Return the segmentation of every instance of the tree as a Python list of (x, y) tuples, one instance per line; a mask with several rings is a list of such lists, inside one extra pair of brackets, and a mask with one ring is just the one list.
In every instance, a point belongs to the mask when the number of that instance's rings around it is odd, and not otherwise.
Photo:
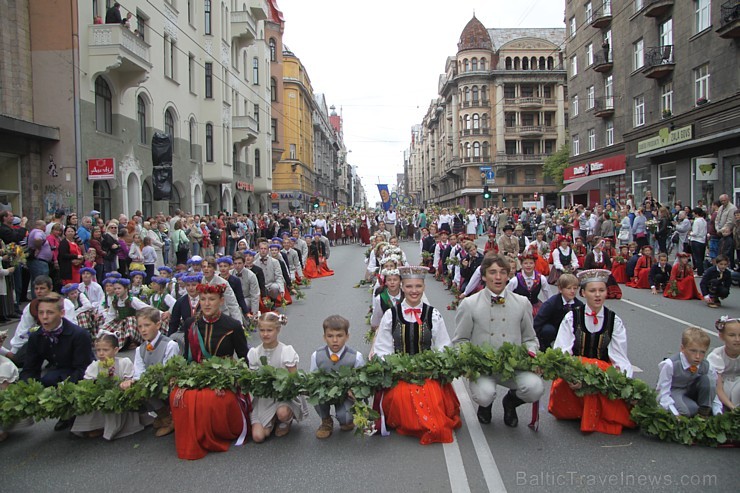
[(565, 168), (568, 166), (568, 161), (570, 149), (568, 144), (563, 144), (556, 152), (545, 159), (543, 166), (543, 170), (544, 174), (550, 177), (560, 185), (563, 185), (563, 177)]

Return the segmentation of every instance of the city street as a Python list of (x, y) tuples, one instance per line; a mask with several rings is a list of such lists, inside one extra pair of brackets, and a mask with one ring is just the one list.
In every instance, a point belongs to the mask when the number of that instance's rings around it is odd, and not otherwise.
[[(546, 412), (547, 399), (543, 399), (539, 432), (529, 430), (530, 406), (519, 407), (520, 426), (512, 429), (503, 424), (500, 398), (496, 400), (492, 425), (480, 425), (463, 382), (454, 383), (462, 405), (463, 423), (453, 444), (421, 446), (415, 438), (399, 436), (362, 438), (335, 429), (333, 437), (321, 441), (313, 437), (320, 420), (312, 409), (309, 418), (294, 427), (288, 436), (258, 445), (251, 442), (223, 453), (212, 453), (200, 461), (180, 461), (175, 454), (174, 435), (156, 439), (151, 429), (110, 443), (100, 439), (80, 439), (67, 432), (53, 432), (54, 422), (48, 421), (14, 432), (0, 447), (1, 491), (24, 492), (67, 491), (83, 492), (152, 490), (157, 491), (301, 491), (343, 492), (350, 491), (406, 492), (561, 491), (737, 491), (738, 450), (683, 446), (660, 442), (630, 429), (620, 436), (581, 434), (578, 422), (558, 422)], [(364, 319), (371, 298), (366, 288), (352, 289), (364, 274), (363, 247), (353, 245), (333, 247), (329, 264), (336, 276), (314, 280), (304, 299), (287, 308), (288, 324), (281, 330), (280, 341), (293, 345), (301, 358), (299, 368), (308, 369), (311, 352), (322, 345), (321, 321), (330, 314), (341, 314), (350, 320), (351, 345), (366, 354), (369, 349), (362, 339), (367, 329)], [(659, 361), (679, 350), (681, 332), (689, 322), (711, 332), (712, 347), (719, 345), (713, 327), (719, 315), (740, 313), (740, 289), (736, 288), (721, 310), (713, 310), (698, 301), (675, 301), (624, 287), (624, 299), (607, 303), (623, 320), (628, 330), (630, 360), (642, 370), (635, 375), (654, 386)], [(444, 309), (451, 297), (441, 284), (427, 278), (427, 296), (432, 304), (440, 308), (451, 336), (454, 331), (454, 312)], [(402, 243), (411, 263), (419, 262), (417, 243)]]

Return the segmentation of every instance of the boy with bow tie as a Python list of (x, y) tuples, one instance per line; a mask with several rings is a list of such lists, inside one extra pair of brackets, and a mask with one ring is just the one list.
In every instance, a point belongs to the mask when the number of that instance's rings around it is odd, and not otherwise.
[(579, 285), (578, 280), (574, 275), (566, 273), (560, 276), (557, 283), (559, 293), (551, 297), (542, 305), (534, 318), (534, 329), (540, 344), (540, 350), (544, 351), (551, 346), (557, 335), (558, 329), (565, 315), (571, 311), (576, 307), (584, 307), (583, 302), (576, 297)]

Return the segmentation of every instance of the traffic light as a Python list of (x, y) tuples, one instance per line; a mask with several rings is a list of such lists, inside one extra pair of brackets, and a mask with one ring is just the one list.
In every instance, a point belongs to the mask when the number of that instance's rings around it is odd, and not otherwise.
[(313, 197), (313, 207), (314, 209), (318, 209), (320, 204), (319, 205), (319, 200), (316, 196), (314, 199)]
[(504, 204), (507, 200), (505, 196), (502, 196), (502, 202), (504, 202)]
[(483, 191), (483, 199), (486, 200), (490, 200), (492, 196), (488, 186), (486, 185), (485, 184)]

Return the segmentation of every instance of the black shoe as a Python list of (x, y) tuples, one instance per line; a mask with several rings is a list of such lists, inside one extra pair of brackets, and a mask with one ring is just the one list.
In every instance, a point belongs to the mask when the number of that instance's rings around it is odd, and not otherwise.
[(502, 401), (504, 412), (504, 423), (510, 427), (516, 427), (518, 424), (518, 417), (515, 408), (524, 403), (524, 401), (517, 397), (514, 391), (510, 390), (503, 399)]
[(477, 412), (477, 417), (480, 423), (485, 424), (490, 424), (492, 419), (492, 404), (487, 406), (479, 406)]
[(65, 420), (60, 420), (56, 423), (54, 427), (54, 431), (62, 431), (72, 426), (74, 422), (74, 418), (69, 419)]

